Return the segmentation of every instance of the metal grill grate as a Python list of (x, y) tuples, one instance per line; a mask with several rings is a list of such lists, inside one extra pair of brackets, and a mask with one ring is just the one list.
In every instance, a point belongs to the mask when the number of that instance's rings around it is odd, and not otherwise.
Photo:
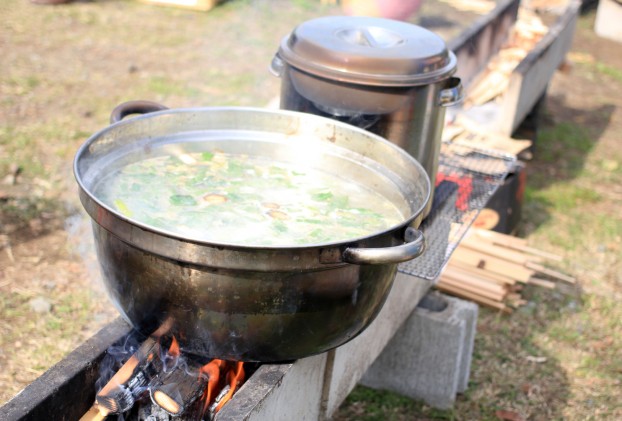
[(427, 241), (427, 248), (423, 255), (413, 260), (401, 264), (397, 267), (400, 272), (435, 282), (454, 250), (479, 213), (486, 205), (491, 197), (515, 165), (517, 159), (512, 155), (508, 155), (493, 151), (473, 148), (468, 146), (451, 143), (444, 143), (441, 148), (438, 171), (432, 209), (420, 227)]

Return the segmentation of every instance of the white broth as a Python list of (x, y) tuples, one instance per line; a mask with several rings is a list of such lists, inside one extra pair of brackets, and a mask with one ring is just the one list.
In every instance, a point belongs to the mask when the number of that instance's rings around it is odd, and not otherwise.
[(215, 151), (153, 157), (132, 163), (109, 175), (97, 184), (94, 194), (105, 203), (127, 217), (144, 224), (190, 238), (208, 242), (254, 246), (278, 246), (314, 244), (349, 240), (366, 236), (389, 228), (403, 221), (403, 215), (390, 200), (360, 184), (320, 170), (258, 157)]

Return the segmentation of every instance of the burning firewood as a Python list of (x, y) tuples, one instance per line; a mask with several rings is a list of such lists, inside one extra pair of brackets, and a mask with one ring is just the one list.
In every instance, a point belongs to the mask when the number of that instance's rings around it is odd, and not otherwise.
[(201, 365), (188, 360), (188, 364), (180, 364), (170, 371), (162, 374), (148, 387), (152, 402), (160, 407), (173, 416), (177, 416), (185, 412), (198, 398), (202, 396), (208, 383), (208, 379), (206, 375), (200, 371)]
[(121, 413), (126, 411), (132, 407), (137, 396), (145, 392), (148, 385), (158, 374), (164, 365), (160, 357), (159, 338), (170, 329), (171, 322), (167, 321), (151, 336), (144, 341), (139, 348), (96, 395), (96, 401), (102, 414)]
[(94, 404), (80, 419), (80, 421), (100, 421), (104, 420), (107, 416), (107, 414), (101, 412), (97, 404)]
[(215, 415), (232, 397), (244, 380), (245, 375), (244, 362), (229, 362), (218, 359), (212, 359), (206, 364), (199, 359), (182, 356), (180, 346), (173, 336), (168, 351), (162, 348), (163, 335), (171, 329), (168, 321), (150, 337), (146, 339), (97, 394), (95, 403), (80, 421), (98, 421), (106, 419), (110, 414), (121, 414), (127, 412), (134, 415), (139, 414), (139, 419), (154, 421), (165, 421), (183, 415), (184, 419), (213, 419)]
[(159, 373), (162, 363), (159, 357), (159, 343), (152, 338), (148, 338), (141, 346), (138, 350), (115, 374), (107, 384), (96, 394), (96, 399), (101, 411), (108, 413), (121, 413), (130, 409), (134, 404), (137, 395), (144, 391), (149, 382)]

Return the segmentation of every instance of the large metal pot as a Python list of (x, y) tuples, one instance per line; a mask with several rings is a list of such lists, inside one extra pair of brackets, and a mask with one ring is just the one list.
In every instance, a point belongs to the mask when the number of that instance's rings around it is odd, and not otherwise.
[[(108, 293), (121, 314), (141, 332), (148, 334), (167, 321), (185, 351), (205, 356), (248, 361), (284, 361), (312, 355), (339, 346), (359, 334), (374, 318), (383, 304), (395, 277), (397, 264), (421, 255), (425, 242), (417, 229), (430, 196), (430, 181), (421, 165), (404, 151), (378, 136), (343, 123), (303, 113), (232, 107), (162, 110), (120, 121), (129, 112), (145, 112), (163, 108), (149, 103), (130, 103), (116, 109), (112, 117), (113, 124), (90, 137), (76, 154), (74, 166), (82, 203), (92, 219), (97, 253)], [(157, 155), (172, 143), (176, 149), (197, 151), (216, 145), (224, 151), (244, 152), (296, 162), (313, 162), (323, 169), (337, 173), (346, 180), (363, 180), (396, 204), (403, 214), (403, 222), (386, 230), (343, 242), (300, 246), (262, 247), (241, 245), (233, 238), (230, 244), (215, 244), (157, 229), (123, 216), (93, 195), (93, 186), (105, 175), (126, 163)]]
[(271, 66), (273, 73), (282, 78), (280, 108), (316, 114), (339, 120), (373, 132), (395, 143), (407, 151), (423, 165), (433, 184), (437, 173), (445, 108), (462, 100), (462, 88), (460, 79), (451, 76), (456, 71), (457, 59), (439, 36), (424, 28), (408, 23), (389, 19), (346, 16), (329, 16), (303, 22), (282, 40)]

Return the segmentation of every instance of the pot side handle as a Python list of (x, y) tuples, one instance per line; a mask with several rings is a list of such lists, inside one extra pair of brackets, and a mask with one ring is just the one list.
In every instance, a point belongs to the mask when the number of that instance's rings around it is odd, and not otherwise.
[(455, 105), (462, 101), (464, 97), (464, 92), (460, 77), (452, 77), (447, 80), (445, 86), (441, 90), (439, 95), (438, 104), (443, 107), (447, 107)]
[(146, 114), (152, 112), (165, 110), (169, 108), (156, 102), (143, 100), (134, 100), (119, 104), (119, 105), (112, 110), (110, 117), (110, 123), (113, 124), (120, 121), (127, 116), (133, 114)]
[(425, 251), (426, 245), (425, 239), (422, 232), (413, 228), (408, 227), (405, 234), (406, 243), (398, 246), (383, 248), (346, 248), (342, 254), (342, 261), (353, 264), (379, 264), (398, 263), (408, 261), (421, 255)]

